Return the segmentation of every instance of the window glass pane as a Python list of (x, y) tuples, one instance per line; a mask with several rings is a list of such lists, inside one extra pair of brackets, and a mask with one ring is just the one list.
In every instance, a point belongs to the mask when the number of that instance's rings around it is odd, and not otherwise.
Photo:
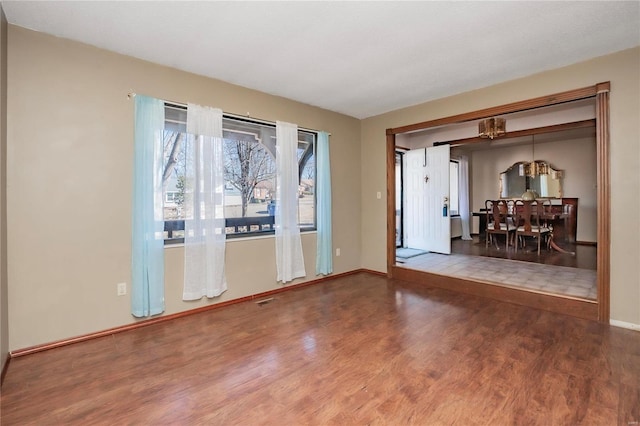
[(307, 132), (299, 132), (298, 155), (300, 181), (299, 188), (299, 224), (302, 229), (309, 229), (315, 227), (315, 192), (316, 172), (315, 151), (314, 153), (315, 143), (315, 135)]
[(180, 224), (185, 218), (184, 204), (185, 174), (185, 155), (184, 150), (186, 134), (182, 132), (174, 130), (167, 130), (167, 126), (165, 126), (164, 137), (164, 157), (163, 180), (164, 202), (164, 215), (165, 225), (169, 221), (169, 228), (176, 230), (165, 231), (165, 238), (184, 238), (184, 226)]
[(459, 163), (455, 161), (451, 161), (450, 164), (450, 215), (457, 215), (459, 208), (459, 180), (458, 175)]
[[(224, 168), (225, 187), (224, 185), (226, 231), (229, 236), (236, 236), (248, 233), (273, 232), (274, 228), (276, 177), (275, 169), (276, 141), (275, 125), (224, 116), (223, 120)], [(163, 197), (164, 201), (165, 237), (167, 240), (184, 238), (184, 222), (192, 217), (184, 202), (185, 188), (185, 166), (190, 156), (186, 149), (186, 110), (178, 106), (166, 105), (165, 110)], [(298, 156), (298, 174), (300, 178), (298, 193), (299, 201), (299, 221), (301, 229), (315, 229), (315, 149), (316, 133), (308, 131), (299, 131)]]
[(275, 151), (275, 129), (255, 123), (240, 122), (224, 119), (224, 139), (225, 218), (237, 220), (228, 221), (226, 230), (227, 234), (269, 231), (273, 230), (274, 203), (276, 186)]

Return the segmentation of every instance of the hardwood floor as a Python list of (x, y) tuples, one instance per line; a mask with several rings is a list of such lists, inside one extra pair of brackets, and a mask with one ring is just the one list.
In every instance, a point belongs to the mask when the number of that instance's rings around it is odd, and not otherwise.
[(451, 424), (628, 425), (640, 421), (640, 333), (549, 312), (399, 281), (364, 272), (275, 295), (272, 301), (262, 305), (246, 302), (93, 340), (12, 359), (1, 394), (2, 425), (33, 424), (239, 424), (246, 425), (349, 424)]
[(564, 249), (575, 252), (575, 255), (568, 254), (555, 251), (541, 250), (540, 256), (538, 255), (533, 241), (527, 241), (528, 246), (524, 250), (520, 249), (516, 252), (514, 249), (504, 250), (504, 238), (499, 244), (500, 249), (496, 249), (495, 245), (490, 245), (486, 248), (484, 238), (474, 234), (471, 241), (466, 241), (459, 238), (452, 239), (451, 253), (516, 260), (551, 265), (596, 270), (597, 256), (597, 249), (595, 245), (573, 244), (564, 242), (560, 243)]

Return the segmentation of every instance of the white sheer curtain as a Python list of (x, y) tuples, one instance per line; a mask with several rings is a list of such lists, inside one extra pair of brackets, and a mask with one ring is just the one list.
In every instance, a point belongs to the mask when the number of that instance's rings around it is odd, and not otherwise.
[(298, 138), (297, 125), (284, 122), (276, 121), (276, 204), (275, 221), (277, 280), (285, 283), (299, 277), (306, 276), (298, 219), (298, 189), (299, 185), (297, 152)]
[(188, 103), (187, 112), (187, 143), (185, 151), (186, 159), (186, 188), (185, 205), (187, 216), (185, 223), (185, 255), (183, 300), (195, 300), (205, 297), (217, 297), (227, 289), (224, 269), (225, 259), (225, 228), (223, 187), (224, 189), (223, 170), (222, 110)]
[(464, 240), (471, 240), (472, 238), (470, 234), (470, 214), (469, 191), (469, 171), (468, 157), (462, 155), (459, 159), (459, 213), (461, 218), (462, 234), (461, 238)]

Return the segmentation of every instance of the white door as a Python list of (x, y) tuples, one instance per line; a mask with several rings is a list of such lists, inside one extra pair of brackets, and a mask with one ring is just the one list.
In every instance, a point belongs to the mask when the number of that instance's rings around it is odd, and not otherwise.
[(426, 232), (425, 219), (425, 191), (426, 155), (425, 148), (406, 152), (405, 159), (404, 193), (405, 197), (404, 222), (406, 235), (405, 242), (405, 246), (411, 248), (427, 250), (428, 245)]
[(451, 225), (449, 208), (450, 176), (450, 149), (449, 145), (443, 145), (441, 146), (427, 148), (426, 174), (427, 176), (425, 188), (426, 192), (426, 204), (425, 213), (427, 220), (427, 230), (426, 232), (428, 244), (427, 250), (438, 253), (451, 254)]
[(421, 249), (439, 253), (451, 254), (449, 205), (449, 167), (450, 157), (448, 144), (443, 146), (413, 150), (406, 153), (405, 193), (406, 197), (405, 222), (406, 228), (406, 247)]

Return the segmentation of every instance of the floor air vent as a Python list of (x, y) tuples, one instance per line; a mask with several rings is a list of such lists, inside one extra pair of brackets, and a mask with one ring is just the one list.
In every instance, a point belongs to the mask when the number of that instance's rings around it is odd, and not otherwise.
[(273, 297), (269, 297), (271, 298), (262, 299), (255, 302), (258, 306), (262, 306), (269, 303), (275, 299)]

